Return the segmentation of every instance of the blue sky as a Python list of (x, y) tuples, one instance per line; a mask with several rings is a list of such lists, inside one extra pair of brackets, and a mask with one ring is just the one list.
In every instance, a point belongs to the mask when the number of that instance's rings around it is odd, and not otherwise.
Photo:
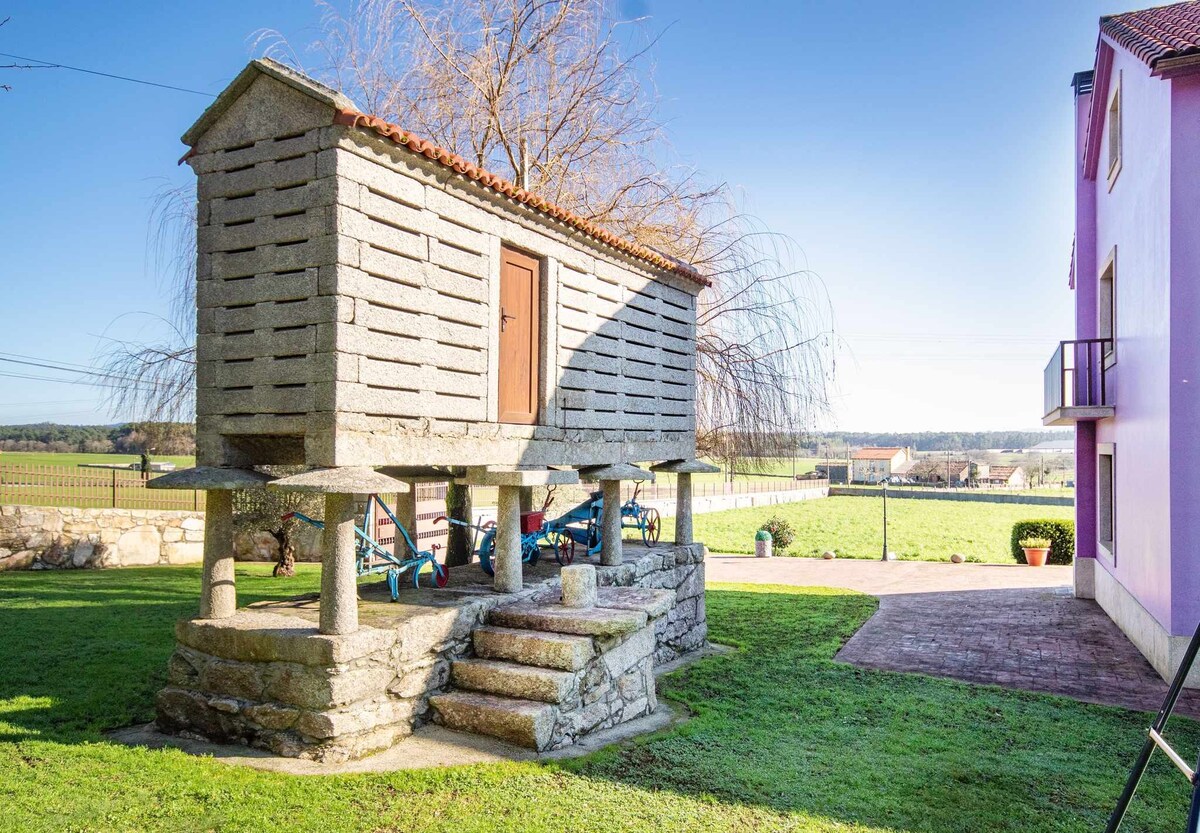
[[(830, 294), (841, 339), (829, 427), (853, 430), (1031, 429), (1041, 422), (1041, 371), (1056, 342), (1073, 332), (1067, 273), (1071, 231), (1071, 74), (1092, 63), (1098, 15), (1130, 8), (1129, 4), (1083, 0), (1018, 0), (1014, 2), (697, 2), (642, 0), (627, 7), (650, 16), (649, 27), (667, 30), (655, 54), (656, 82), (677, 154), (710, 176), (735, 186), (745, 206), (772, 228), (793, 237)], [(12, 91), (0, 96), (0, 353), (89, 366), (103, 348), (103, 334), (136, 339), (166, 310), (166, 289), (150, 269), (147, 242), (152, 199), (161, 186), (189, 181), (178, 137), (208, 102), (204, 97), (51, 69), (0, 72)], [(304, 0), (185, 3), (0, 1), (0, 51), (217, 93), (253, 55), (251, 34), (262, 27), (277, 28), (302, 45), (313, 38), (319, 12)], [(0, 423), (114, 421), (95, 387), (0, 376)], [(0, 373), (68, 376), (0, 361)]]

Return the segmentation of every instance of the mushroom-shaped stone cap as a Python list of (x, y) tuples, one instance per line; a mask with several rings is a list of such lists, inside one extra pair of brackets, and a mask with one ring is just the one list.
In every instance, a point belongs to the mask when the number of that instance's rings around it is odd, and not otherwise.
[(148, 480), (145, 488), (157, 489), (200, 490), (204, 491), (217, 490), (242, 490), (263, 488), (271, 479), (269, 476), (252, 470), (203, 466), (198, 466), (173, 472)]
[(314, 469), (298, 474), (271, 481), (270, 486), (274, 490), (328, 494), (379, 494), (402, 493), (410, 491), (408, 484), (392, 478), (366, 467), (337, 467)]
[(722, 470), (718, 467), (696, 459), (688, 460), (674, 460), (652, 465), (651, 470), (656, 472), (680, 474), (685, 473), (691, 474), (704, 473), (717, 473)]
[(641, 481), (655, 481), (654, 473), (631, 464), (620, 463), (615, 465), (586, 467), (579, 470), (580, 477), (587, 482), (608, 481), (622, 481), (626, 480)]

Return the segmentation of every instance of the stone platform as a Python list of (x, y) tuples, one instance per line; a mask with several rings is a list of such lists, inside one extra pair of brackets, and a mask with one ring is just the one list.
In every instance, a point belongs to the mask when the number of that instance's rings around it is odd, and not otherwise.
[(402, 588), (400, 603), (392, 603), (383, 582), (361, 585), (358, 631), (336, 636), (317, 633), (317, 596), (252, 605), (223, 620), (180, 620), (167, 685), (158, 695), (158, 726), (166, 732), (224, 743), (243, 743), (285, 756), (327, 761), (356, 759), (391, 746), (436, 716), (448, 725), (500, 737), (537, 749), (562, 748), (588, 733), (650, 713), (655, 704), (652, 668), (706, 644), (703, 545), (646, 547), (629, 542), (621, 565), (596, 568), (601, 595), (596, 609), (563, 614), (557, 565), (552, 559), (525, 568), (525, 587), (520, 593), (498, 594), (477, 564), (452, 569), (447, 589)]

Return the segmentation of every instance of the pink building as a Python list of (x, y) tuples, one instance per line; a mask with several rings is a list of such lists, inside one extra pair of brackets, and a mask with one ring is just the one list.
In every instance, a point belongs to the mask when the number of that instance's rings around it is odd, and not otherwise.
[(1076, 229), (1071, 281), (1076, 303), (1076, 340), (1063, 342), (1045, 370), (1045, 425), (1076, 425), (1077, 491), (1076, 595), (1095, 599), (1164, 677), (1172, 674), (1200, 617), (1200, 1), (1102, 17), (1094, 69), (1075, 75), (1076, 131)]

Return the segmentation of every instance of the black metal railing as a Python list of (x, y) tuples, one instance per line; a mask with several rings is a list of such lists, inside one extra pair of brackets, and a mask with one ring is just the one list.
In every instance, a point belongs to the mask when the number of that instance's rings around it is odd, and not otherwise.
[(1087, 407), (1113, 405), (1107, 383), (1106, 360), (1112, 355), (1113, 339), (1095, 339), (1061, 341), (1044, 371), (1044, 396), (1045, 416), (1065, 407)]

